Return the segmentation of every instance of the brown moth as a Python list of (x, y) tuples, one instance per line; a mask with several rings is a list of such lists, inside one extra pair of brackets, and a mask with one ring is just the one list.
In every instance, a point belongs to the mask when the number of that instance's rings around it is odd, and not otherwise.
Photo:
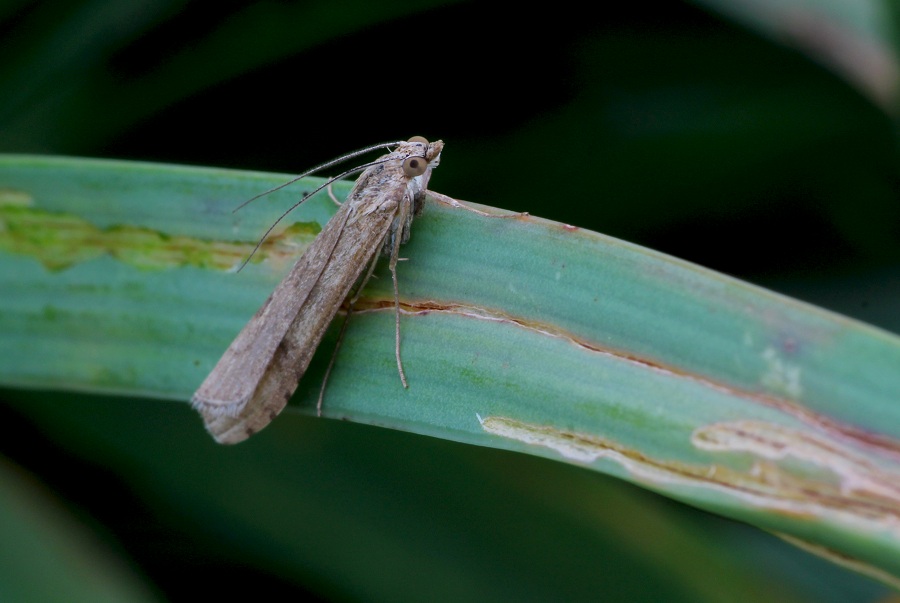
[(218, 443), (229, 444), (243, 441), (270, 423), (284, 408), (306, 370), (327, 328), (367, 266), (371, 266), (358, 287), (363, 287), (380, 255), (388, 256), (393, 279), (396, 307), (396, 351), (401, 380), (406, 388), (399, 352), (399, 308), (396, 266), (400, 245), (409, 239), (412, 220), (422, 211), (431, 170), (438, 165), (443, 141), (429, 142), (420, 136), (397, 144), (394, 150), (369, 164), (357, 180), (349, 196), (284, 279), (242, 330), (192, 397), (192, 404), (200, 413), (209, 432)]

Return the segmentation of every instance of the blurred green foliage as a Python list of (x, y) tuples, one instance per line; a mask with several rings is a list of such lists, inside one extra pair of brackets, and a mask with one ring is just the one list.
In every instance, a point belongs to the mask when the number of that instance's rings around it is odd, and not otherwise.
[[(652, 2), (537, 10), (487, 2), (376, 2), (127, 3), (111, 0), (23, 1), (0, 3), (0, 152), (96, 156), (294, 172), (369, 143), (419, 134), (448, 142), (431, 187), (452, 196), (518, 210), (618, 236), (900, 332), (900, 205), (897, 201), (897, 14), (889, 0)], [(369, 428), (291, 417), (309, 436), (300, 443), (277, 437), (233, 451), (212, 446), (187, 406), (7, 391), (0, 451), (53, 489), (78, 522), (87, 524), (168, 600), (244, 591), (348, 600), (413, 600), (430, 591), (436, 601), (480, 594), (481, 600), (617, 599), (726, 600), (754, 584), (775, 600), (873, 600), (881, 588), (742, 527), (702, 515), (593, 474), (534, 459)], [(298, 539), (291, 550), (272, 550), (266, 533), (294, 529)], [(222, 504), (204, 513), (192, 488), (219, 494)]]

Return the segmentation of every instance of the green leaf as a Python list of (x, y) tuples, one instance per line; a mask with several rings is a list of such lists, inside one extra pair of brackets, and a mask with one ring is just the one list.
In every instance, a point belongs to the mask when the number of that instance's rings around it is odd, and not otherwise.
[[(415, 225), (399, 271), (402, 309), (402, 351), (410, 389), (401, 388), (394, 361), (392, 293), (388, 274), (381, 268), (354, 314), (326, 391), (324, 415), (545, 457), (616, 476), (699, 507), (779, 533), (883, 580), (895, 582), (900, 573), (898, 542), (900, 427), (900, 340), (896, 336), (678, 260), (589, 231), (532, 217), (490, 218), (431, 202)], [(94, 160), (6, 156), (0, 162), (0, 309), (0, 384), (11, 387), (111, 393), (185, 401), (336, 207), (320, 194), (292, 213), (240, 274), (234, 272), (272, 220), (318, 180), (303, 181), (232, 214), (238, 203), (288, 179), (281, 175)], [(323, 368), (335, 344), (327, 338), (287, 412), (313, 414)]]

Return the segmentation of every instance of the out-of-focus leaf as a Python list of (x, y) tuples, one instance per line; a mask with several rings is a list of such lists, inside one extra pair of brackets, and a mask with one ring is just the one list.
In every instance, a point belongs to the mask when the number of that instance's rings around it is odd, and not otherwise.
[(900, 65), (897, 54), (898, 43), (895, 19), (898, 15), (887, 0), (694, 0), (698, 4), (705, 5), (748, 25), (778, 42), (798, 48), (837, 73), (885, 109), (895, 114), (898, 106), (898, 84), (900, 80)]
[(49, 492), (40, 487), (34, 479), (6, 461), (0, 461), (0, 540), (3, 552), (3, 561), (0, 565), (0, 599), (11, 602), (42, 601), (64, 601), (92, 603), (125, 603), (157, 600), (120, 558), (97, 541), (94, 534), (62, 509)]

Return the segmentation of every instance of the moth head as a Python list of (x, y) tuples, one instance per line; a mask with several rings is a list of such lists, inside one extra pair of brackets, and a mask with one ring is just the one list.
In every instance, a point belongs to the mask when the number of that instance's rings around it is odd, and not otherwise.
[(411, 153), (403, 162), (403, 170), (406, 176), (412, 178), (422, 175), (430, 165), (432, 168), (438, 165), (441, 151), (443, 147), (443, 142), (439, 141), (432, 143), (420, 136), (416, 136), (409, 139), (407, 142), (411, 147)]

